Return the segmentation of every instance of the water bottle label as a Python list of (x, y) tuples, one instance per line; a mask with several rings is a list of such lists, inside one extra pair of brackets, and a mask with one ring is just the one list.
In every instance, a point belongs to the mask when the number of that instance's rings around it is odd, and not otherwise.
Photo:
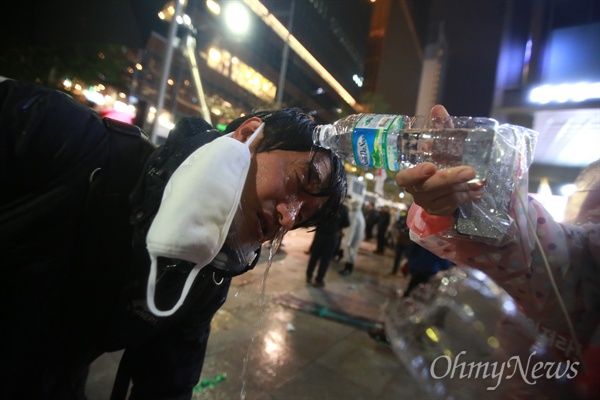
[(376, 114), (364, 114), (357, 122), (354, 128), (352, 138), (355, 161), (357, 165), (374, 167), (386, 169), (394, 171), (398, 170), (398, 156), (397, 139), (398, 131), (402, 129), (403, 120), (399, 115)]

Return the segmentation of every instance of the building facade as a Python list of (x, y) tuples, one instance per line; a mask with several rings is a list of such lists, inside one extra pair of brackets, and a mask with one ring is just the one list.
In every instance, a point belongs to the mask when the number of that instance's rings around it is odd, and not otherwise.
[[(192, 28), (180, 25), (177, 29), (175, 48), (165, 98), (164, 108), (174, 121), (184, 115), (202, 115), (199, 95), (184, 44), (188, 35), (193, 35), (196, 42), (196, 56), (201, 84), (213, 124), (222, 126), (233, 119), (257, 109), (284, 107), (300, 107), (311, 113), (319, 122), (332, 122), (344, 115), (362, 110), (359, 98), (368, 40), (368, 32), (372, 4), (367, 0), (351, 0), (340, 2), (317, 0), (264, 1), (248, 0), (240, 2), (248, 13), (249, 30), (245, 33), (233, 33), (226, 22), (228, 8), (233, 2), (202, 1), (188, 1), (184, 12), (190, 19)], [(144, 68), (136, 78), (136, 97), (138, 101), (151, 107), (156, 98), (168, 39), (164, 35), (153, 34), (142, 56)], [(220, 11), (213, 11), (215, 3)]]

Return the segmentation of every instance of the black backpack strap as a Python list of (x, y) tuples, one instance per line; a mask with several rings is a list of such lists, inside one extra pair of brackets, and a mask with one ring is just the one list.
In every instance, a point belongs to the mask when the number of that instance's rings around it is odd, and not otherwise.
[(127, 398), (129, 388), (131, 379), (131, 363), (129, 354), (131, 354), (126, 350), (125, 350), (120, 361), (116, 376), (114, 382), (111, 394), (110, 400), (122, 400)]

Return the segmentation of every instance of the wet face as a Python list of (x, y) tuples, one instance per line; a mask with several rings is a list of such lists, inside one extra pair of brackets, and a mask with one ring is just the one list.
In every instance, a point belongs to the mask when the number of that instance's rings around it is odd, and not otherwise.
[(242, 195), (241, 205), (245, 220), (245, 228), (240, 231), (242, 241), (256, 241), (262, 243), (273, 240), (281, 229), (287, 231), (295, 228), (301, 223), (314, 215), (326, 203), (327, 197), (317, 197), (311, 194), (319, 191), (329, 183), (331, 172), (331, 164), (328, 155), (321, 151), (316, 153), (274, 150), (273, 151), (258, 153), (252, 152), (251, 164)]

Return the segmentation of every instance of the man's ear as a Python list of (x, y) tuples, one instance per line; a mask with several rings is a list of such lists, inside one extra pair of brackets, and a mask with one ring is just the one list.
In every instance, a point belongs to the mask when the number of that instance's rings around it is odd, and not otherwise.
[(260, 118), (256, 117), (252, 117), (242, 123), (233, 133), (232, 137), (240, 142), (245, 143), (248, 139), (256, 130), (263, 122)]

